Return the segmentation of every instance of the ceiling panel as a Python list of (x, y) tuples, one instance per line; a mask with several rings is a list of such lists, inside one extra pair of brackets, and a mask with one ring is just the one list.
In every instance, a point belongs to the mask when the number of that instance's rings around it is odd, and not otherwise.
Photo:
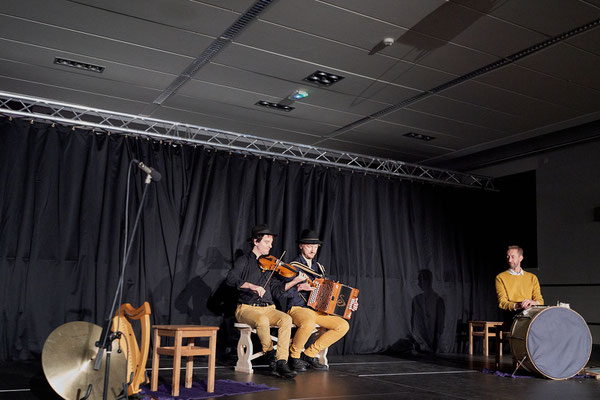
[(324, 0), (324, 2), (365, 15), (409, 29), (419, 21), (425, 18), (447, 2), (445, 0), (403, 0), (400, 7), (397, 0), (379, 0), (368, 2), (361, 0)]
[[(338, 137), (325, 140), (319, 143), (319, 146), (332, 147), (337, 150), (342, 150), (360, 154), (365, 154), (364, 148), (375, 149), (379, 149), (379, 154), (389, 154), (387, 155), (398, 154), (418, 158), (432, 158), (441, 155), (446, 154), (452, 150), (434, 146), (425, 146), (418, 143), (414, 144), (411, 140), (400, 135), (398, 131), (393, 132), (379, 131), (367, 132), (349, 131)], [(395, 144), (390, 146), (390, 140)]]
[[(336, 126), (324, 122), (298, 117), (293, 113), (274, 111), (267, 109), (263, 107), (253, 106), (246, 107), (229, 104), (225, 106), (221, 103), (205, 99), (192, 99), (186, 96), (179, 94), (169, 98), (167, 107), (185, 110), (199, 112), (224, 118), (233, 118), (237, 119), (241, 122), (246, 122), (253, 125), (253, 130), (257, 126), (269, 126), (278, 127), (285, 130), (290, 130), (309, 133), (312, 135), (324, 135), (336, 129)], [(239, 133), (252, 133), (244, 131)], [(154, 117), (159, 114), (153, 114)]]
[[(469, 74), (566, 31), (574, 30), (600, 16), (600, 0), (573, 1), (553, 0), (304, 0), (271, 2), (257, 18), (242, 15), (257, 3), (253, 0), (105, 0), (5, 0), (0, 11), (0, 90), (134, 114), (153, 109), (152, 117), (294, 142), (412, 162), (450, 160), (477, 151), (589, 122), (600, 112), (600, 28), (588, 29), (563, 41), (556, 37), (549, 46), (505, 66), (476, 74)], [(255, 106), (257, 100), (283, 101), (296, 89), (306, 90), (310, 96), (293, 104), (293, 112), (284, 113)], [(302, 80), (317, 69), (345, 77), (333, 86), (320, 86)], [(56, 56), (106, 67), (102, 74), (53, 64)], [(410, 131), (436, 137), (431, 142), (419, 142), (402, 136)], [(239, 33), (221, 47), (217, 46), (240, 17)], [(199, 68), (193, 74), (180, 75), (193, 64)], [(384, 37), (395, 39), (391, 47), (381, 44)], [(169, 87), (173, 82), (180, 83), (171, 95)], [(162, 106), (153, 102), (165, 96)]]
[[(398, 37), (408, 31), (406, 28), (343, 9), (326, 3), (310, 0), (295, 0), (285, 7), (272, 7), (267, 10), (261, 19), (276, 24), (302, 32), (310, 35), (332, 40), (340, 43), (358, 47), (366, 53), (385, 37)], [(331, 22), (344, 20), (345, 24), (333, 23)], [(361, 29), (355, 29), (358, 25)]]
[(297, 82), (303, 85), (307, 84), (303, 79), (317, 70), (322, 70), (343, 76), (343, 80), (325, 89), (334, 92), (339, 92), (373, 100), (392, 103), (417, 94), (421, 91), (383, 82), (380, 82), (373, 78), (349, 74), (344, 71), (333, 68), (326, 68), (316, 64), (287, 57), (283, 57), (254, 48), (239, 45), (235, 43), (229, 46), (216, 57), (214, 61), (228, 66), (254, 72), (269, 77)]
[(481, 139), (492, 139), (511, 132), (517, 132), (527, 127), (527, 120), (523, 118), (467, 103), (454, 100), (440, 96), (431, 96), (407, 107), (408, 110), (412, 110), (444, 118), (447, 124), (452, 121), (460, 123), (463, 127), (463, 132), (472, 132), (476, 135), (481, 135)]
[[(209, 64), (195, 75), (194, 79), (251, 92), (270, 97), (274, 100), (279, 101), (286, 98), (296, 90), (305, 90), (310, 95), (301, 102), (329, 109), (334, 107), (338, 110), (353, 113), (358, 117), (373, 113), (390, 104), (343, 93), (336, 92), (319, 88), (305, 82), (282, 79), (273, 79), (274, 77), (262, 74), (229, 67), (223, 65)], [(399, 90), (394, 99), (402, 94)]]
[(563, 79), (576, 84), (596, 90), (600, 90), (600, 62), (600, 57), (569, 45), (560, 43), (559, 44), (519, 61), (519, 65), (543, 72), (552, 76)]
[(0, 65), (0, 75), (7, 76), (26, 81), (45, 83), (64, 88), (89, 93), (94, 93), (127, 99), (145, 103), (151, 102), (160, 92), (157, 90), (133, 85), (102, 78), (99, 73), (97, 79), (92, 79), (76, 70), (74, 71), (58, 71), (52, 68), (40, 67), (21, 63), (9, 62), (2, 62)]
[(450, 119), (437, 115), (411, 109), (401, 109), (386, 116), (383, 121), (401, 126), (405, 128), (409, 131), (413, 131), (437, 138), (447, 136), (470, 141), (471, 144), (488, 141), (498, 137), (499, 135), (498, 131)]
[(575, 36), (565, 41), (567, 43), (577, 47), (588, 52), (590, 52), (597, 56), (600, 55), (600, 29), (592, 29), (594, 30), (587, 31), (581, 34)]
[[(20, 1), (4, 0), (2, 7), (2, 13), (10, 16), (22, 26), (19, 35), (57, 43), (66, 40), (69, 34), (77, 34), (110, 40), (112, 47), (121, 41), (137, 45), (143, 48), (160, 50), (164, 52), (192, 56), (199, 54), (221, 31), (222, 26), (231, 24), (238, 16), (234, 13), (217, 12), (213, 6), (208, 14), (206, 6), (200, 7), (198, 3), (187, 2), (186, 10), (181, 12), (175, 7), (153, 3), (155, 7), (142, 7), (142, 3), (138, 2), (138, 11), (132, 10), (129, 15), (94, 6), (83, 5), (73, 1), (59, 0), (55, 1), (35, 0)], [(195, 30), (182, 29), (174, 25), (142, 18), (149, 11), (165, 16), (174, 11), (180, 18), (179, 24), (187, 20), (183, 15), (194, 18), (198, 28), (214, 25), (218, 28), (212, 30), (213, 35), (200, 34)], [(58, 39), (52, 36), (40, 37), (38, 31), (28, 32), (29, 29), (36, 29), (34, 25), (43, 25), (49, 28), (54, 28), (54, 34), (61, 35)], [(120, 2), (126, 4), (130, 2)]]
[(514, 92), (523, 94), (530, 97), (546, 101), (550, 98), (552, 103), (579, 111), (583, 113), (588, 113), (600, 110), (600, 98), (598, 91), (587, 87), (573, 84), (565, 79), (560, 79), (515, 65), (511, 65), (483, 76), (477, 80), (494, 86), (501, 87)]
[[(128, 85), (134, 85), (146, 88), (164, 89), (173, 79), (174, 75), (150, 70), (125, 64), (87, 57), (75, 54), (7, 40), (0, 38), (0, 54), (10, 54), (12, 59), (4, 59), (4, 71), (8, 74), (13, 73), (18, 74), (23, 65), (39, 67), (51, 71), (47, 78), (47, 83), (52, 83), (53, 73), (58, 77), (64, 74), (75, 74), (75, 76), (86, 77), (91, 81), (106, 81), (123, 82)], [(100, 74), (93, 72), (89, 72), (54, 64), (55, 57), (63, 58), (102, 66), (106, 68), (104, 72)], [(130, 94), (135, 95), (135, 90)]]
[(62, 102), (78, 105), (82, 104), (81, 99), (86, 98), (86, 107), (96, 108), (111, 111), (131, 114), (136, 115), (141, 113), (146, 105), (144, 102), (137, 102), (128, 98), (121, 98), (114, 96), (108, 96), (95, 93), (82, 91), (33, 81), (23, 80), (12, 77), (0, 76), (0, 87), (5, 91), (31, 96), (49, 99), (58, 99)]
[(579, 115), (576, 111), (565, 107), (558, 106), (544, 100), (540, 101), (499, 87), (485, 85), (474, 81), (468, 81), (451, 88), (443, 92), (443, 96), (483, 107), (497, 110), (501, 112), (529, 119), (537, 126), (541, 126), (559, 121), (560, 120), (569, 119)]
[(388, 54), (396, 57), (438, 70), (454, 74), (462, 75), (477, 69), (492, 62), (497, 60), (497, 57), (492, 55), (440, 40), (410, 31), (397, 39), (393, 45), (382, 50), (380, 54)]
[[(38, 23), (32, 23), (14, 18), (0, 15), (0, 35), (4, 40), (33, 45), (51, 50), (67, 52), (92, 58), (111, 61), (164, 72), (180, 73), (190, 62), (192, 58), (138, 46), (115, 40), (111, 40), (101, 37)], [(55, 59), (45, 60), (49, 66)]]
[[(496, 1), (492, 9), (489, 10), (493, 16), (515, 24), (550, 36), (554, 36), (560, 34), (569, 30), (576, 26), (582, 25), (600, 17), (600, 10), (582, 1), (544, 0), (512, 0), (506, 1)], [(463, 2), (458, 0), (455, 2), (464, 3), (490, 3), (489, 1), (485, 2), (471, 0)]]

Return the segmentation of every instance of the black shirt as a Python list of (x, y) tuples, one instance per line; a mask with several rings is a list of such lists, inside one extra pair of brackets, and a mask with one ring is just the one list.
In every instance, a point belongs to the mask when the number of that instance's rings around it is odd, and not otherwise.
[[(273, 304), (272, 291), (277, 289), (281, 282), (277, 280), (275, 276), (266, 284), (272, 271), (268, 270), (263, 272), (258, 264), (256, 255), (252, 252), (241, 256), (234, 262), (234, 266), (227, 276), (226, 281), (228, 285), (235, 287), (239, 290), (239, 303), (248, 304), (262, 303)], [(246, 282), (248, 282), (265, 288), (265, 293), (261, 299), (253, 290), (243, 288), (239, 288)]]

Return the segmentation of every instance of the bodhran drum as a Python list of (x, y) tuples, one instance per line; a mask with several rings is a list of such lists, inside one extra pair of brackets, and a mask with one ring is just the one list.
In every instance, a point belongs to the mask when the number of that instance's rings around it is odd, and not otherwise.
[(590, 358), (592, 347), (592, 339), (590, 331), (585, 321), (577, 312), (565, 307), (553, 307), (535, 306), (518, 314), (512, 323), (509, 341), (512, 353), (516, 360), (530, 372), (538, 373), (548, 378), (558, 380), (571, 378), (584, 368)]

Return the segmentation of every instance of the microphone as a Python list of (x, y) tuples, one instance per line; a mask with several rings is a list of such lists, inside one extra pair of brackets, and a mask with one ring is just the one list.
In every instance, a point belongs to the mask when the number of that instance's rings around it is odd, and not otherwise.
[(157, 182), (161, 180), (162, 177), (160, 173), (151, 167), (150, 167), (146, 165), (142, 162), (135, 159), (131, 160), (143, 171), (149, 175), (153, 180)]

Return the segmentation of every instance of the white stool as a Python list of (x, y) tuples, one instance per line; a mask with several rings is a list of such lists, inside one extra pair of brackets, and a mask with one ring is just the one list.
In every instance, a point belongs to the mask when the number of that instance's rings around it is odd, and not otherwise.
[[(234, 325), (240, 332), (240, 338), (238, 342), (237, 349), (238, 360), (235, 367), (235, 371), (249, 373), (253, 373), (252, 360), (264, 355), (263, 351), (254, 352), (251, 335), (252, 333), (256, 334), (256, 330), (249, 325), (242, 323), (235, 323)], [(328, 366), (327, 354), (328, 350), (327, 348), (320, 352), (317, 356), (319, 359), (321, 364)], [(316, 330), (312, 332), (318, 335), (322, 334), (325, 330), (320, 328), (317, 324)], [(275, 342), (274, 347), (276, 350), (277, 344), (277, 337), (271, 335), (272, 340)], [(271, 326), (271, 328), (277, 328), (277, 326)], [(294, 324), (292, 327), (296, 327)]]

